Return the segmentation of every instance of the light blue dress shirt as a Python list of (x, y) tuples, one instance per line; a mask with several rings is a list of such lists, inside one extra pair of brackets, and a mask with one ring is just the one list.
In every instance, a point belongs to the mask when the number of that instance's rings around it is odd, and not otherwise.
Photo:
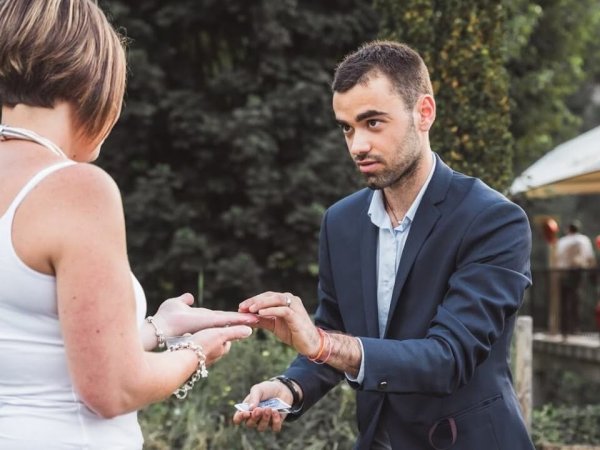
[[(390, 218), (385, 209), (383, 194), (382, 190), (375, 190), (369, 207), (368, 214), (373, 224), (379, 228), (377, 256), (377, 294), (379, 330), (380, 338), (384, 335), (388, 317), (397, 271), (402, 254), (414, 217), (435, 170), (436, 160), (432, 153), (433, 163), (429, 175), (404, 217), (398, 226), (393, 227)], [(361, 365), (359, 373), (355, 379), (346, 374), (349, 380), (361, 384), (364, 379), (364, 351), (361, 340), (358, 338), (361, 348)]]

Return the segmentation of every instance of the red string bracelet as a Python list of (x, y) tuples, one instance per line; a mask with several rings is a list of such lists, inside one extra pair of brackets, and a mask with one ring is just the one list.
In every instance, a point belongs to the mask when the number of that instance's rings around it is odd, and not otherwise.
[(317, 330), (319, 334), (320, 341), (320, 345), (319, 350), (316, 355), (316, 356), (312, 357), (307, 355), (307, 357), (310, 361), (315, 362), (320, 358), (324, 350), (325, 346), (325, 334), (321, 328), (317, 327)]
[(330, 333), (324, 332), (323, 333), (327, 339), (329, 349), (326, 357), (321, 360), (320, 361), (318, 357), (313, 361), (317, 364), (323, 364), (327, 362), (331, 356), (333, 347)]

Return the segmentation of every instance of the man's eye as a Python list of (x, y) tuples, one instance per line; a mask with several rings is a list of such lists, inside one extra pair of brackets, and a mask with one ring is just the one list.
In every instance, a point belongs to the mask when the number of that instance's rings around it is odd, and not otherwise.
[(375, 119), (372, 119), (367, 121), (367, 124), (369, 128), (374, 128), (378, 126), (381, 122), (380, 121)]
[(343, 133), (346, 134), (350, 133), (352, 129), (352, 127), (350, 126), (345, 124), (341, 124), (340, 127)]

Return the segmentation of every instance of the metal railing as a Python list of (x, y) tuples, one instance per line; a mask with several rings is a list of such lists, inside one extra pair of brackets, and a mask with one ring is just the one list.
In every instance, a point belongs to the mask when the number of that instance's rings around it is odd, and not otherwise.
[(535, 331), (556, 332), (567, 334), (596, 333), (600, 331), (596, 316), (596, 310), (600, 297), (600, 268), (592, 269), (564, 270), (552, 269), (536, 270), (532, 271), (533, 285), (526, 293), (523, 305), (519, 314), (532, 316)]

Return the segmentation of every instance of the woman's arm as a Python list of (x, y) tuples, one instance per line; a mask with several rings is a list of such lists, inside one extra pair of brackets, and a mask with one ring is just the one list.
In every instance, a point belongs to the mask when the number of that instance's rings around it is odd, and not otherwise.
[[(92, 165), (79, 164), (60, 171), (48, 179), (45, 188), (48, 206), (42, 212), (47, 230), (41, 238), (57, 278), (58, 308), (69, 368), (75, 387), (85, 403), (100, 415), (110, 417), (138, 409), (150, 403), (164, 399), (187, 380), (197, 367), (198, 360), (194, 352), (188, 350), (160, 353), (145, 352), (140, 332), (136, 323), (136, 306), (126, 248), (125, 224), (120, 194), (114, 181), (102, 170)], [(228, 341), (246, 337), (251, 330), (246, 327), (235, 326), (218, 330), (208, 330), (195, 335), (197, 342), (202, 344), (209, 364), (228, 352)]]

